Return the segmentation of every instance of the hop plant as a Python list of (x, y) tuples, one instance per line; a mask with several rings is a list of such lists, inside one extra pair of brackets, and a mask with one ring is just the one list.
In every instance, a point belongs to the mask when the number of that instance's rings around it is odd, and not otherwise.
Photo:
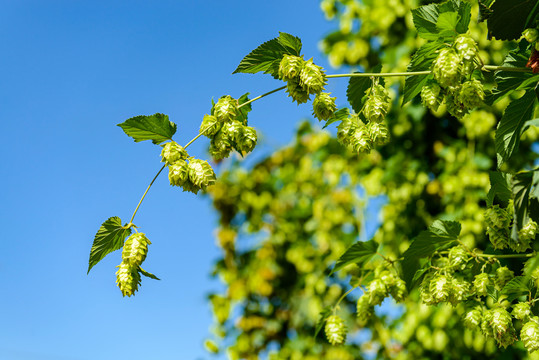
[(447, 301), (450, 295), (452, 282), (452, 278), (450, 276), (439, 274), (434, 276), (430, 282), (429, 288), (432, 295), (433, 299), (436, 303)]
[(524, 321), (528, 321), (531, 314), (531, 311), (530, 304), (526, 302), (520, 302), (514, 305), (513, 304), (512, 314), (516, 319)]
[(518, 234), (519, 240), (523, 243), (527, 244), (527, 249), (529, 246), (530, 241), (534, 240), (536, 236), (538, 228), (538, 226), (536, 222), (532, 220), (528, 220), (530, 221), (523, 227), (519, 230)]
[(405, 281), (399, 278), (397, 278), (394, 285), (392, 285), (389, 289), (390, 294), (394, 299), (397, 302), (402, 302), (404, 301), (407, 294), (407, 290)]
[(533, 43), (537, 41), (539, 38), (539, 30), (535, 28), (528, 28), (523, 31), (522, 35), (529, 43)]
[(211, 141), (210, 144), (209, 152), (212, 157), (217, 160), (220, 160), (229, 156), (232, 149), (232, 139), (229, 139), (228, 132), (221, 129)]
[(387, 127), (384, 123), (370, 122), (365, 126), (367, 126), (367, 130), (370, 135), (370, 138), (374, 144), (379, 145), (386, 145), (389, 141), (389, 131)]
[(514, 272), (510, 270), (507, 266), (502, 266), (504, 267), (499, 267), (496, 271), (496, 273), (495, 282), (499, 289), (501, 290), (510, 280), (514, 278)]
[(222, 130), (223, 136), (225, 136), (230, 142), (233, 147), (235, 147), (236, 143), (241, 139), (244, 126), (241, 122), (237, 120), (233, 120), (233, 121), (223, 124)]
[(133, 233), (125, 242), (123, 247), (122, 256), (122, 261), (134, 267), (140, 266), (144, 261), (147, 255), (148, 249), (148, 245), (151, 243), (144, 233)]
[(205, 190), (209, 186), (214, 184), (216, 177), (214, 172), (208, 162), (200, 159), (190, 158), (188, 166), (189, 176), (189, 180), (196, 188), (195, 194), (200, 190)]
[(432, 305), (437, 303), (430, 289), (430, 286), (433, 279), (435, 275), (431, 272), (430, 272), (425, 275), (425, 276), (419, 288), (421, 300), (426, 304), (428, 305)]
[(237, 100), (228, 95), (227, 95), (220, 98), (214, 107), (214, 114), (220, 122), (228, 122), (233, 120), (237, 117), (239, 113)]
[(374, 306), (375, 305), (380, 305), (387, 296), (389, 291), (384, 283), (381, 279), (373, 279), (368, 286), (369, 303)]
[(370, 302), (369, 296), (365, 295), (363, 295), (358, 299), (357, 304), (357, 315), (358, 321), (360, 325), (364, 326), (372, 316), (374, 313), (374, 307)]
[(458, 86), (460, 82), (461, 68), (461, 62), (460, 58), (453, 48), (446, 48), (441, 50), (434, 62), (433, 73), (435, 80), (444, 88), (452, 89)]
[(469, 35), (461, 34), (456, 38), (454, 42), (454, 46), (458, 54), (464, 61), (471, 62), (474, 60), (477, 54), (477, 46), (475, 42)]
[(441, 90), (440, 86), (434, 81), (431, 81), (424, 86), (421, 91), (421, 98), (423, 105), (433, 111), (437, 110), (440, 104), (440, 100), (441, 98), (440, 94)]
[(516, 341), (516, 332), (513, 326), (512, 319), (510, 315), (505, 308), (495, 308), (490, 311), (491, 317), (489, 316), (491, 333), (500, 346), (506, 347), (512, 344)]
[(509, 235), (508, 231), (511, 220), (511, 216), (509, 212), (504, 209), (499, 207), (498, 205), (494, 205), (494, 206), (487, 209), (484, 214), (485, 223), (487, 228), (487, 233), (491, 242), (496, 249), (502, 249), (509, 245), (508, 244)]
[(368, 120), (374, 122), (378, 122), (382, 121), (388, 112), (390, 108), (389, 95), (386, 89), (380, 84), (375, 84), (372, 88), (368, 90), (367, 96), (368, 96), (363, 108), (363, 113)]
[(369, 129), (363, 124), (357, 127), (354, 131), (351, 136), (350, 144), (351, 144), (354, 151), (360, 153), (358, 152), (368, 153), (372, 150), (372, 140), (370, 136)]
[[(446, 101), (447, 111), (453, 116), (459, 119), (461, 119), (468, 111), (468, 110), (465, 105), (461, 102), (459, 98), (453, 95), (447, 95), (445, 101)], [(458, 90), (456, 87), (457, 91), (456, 91), (458, 94)]]
[(162, 162), (169, 164), (175, 163), (176, 161), (186, 159), (188, 156), (187, 151), (183, 147), (176, 143), (177, 142), (171, 141), (173, 142), (168, 142), (164, 144), (161, 153)]
[(218, 133), (222, 126), (222, 122), (219, 121), (216, 116), (206, 114), (203, 118), (203, 120), (201, 124), (199, 132), (204, 134), (206, 136), (211, 139), (212, 138)]
[(451, 266), (459, 270), (464, 270), (466, 267), (467, 262), (469, 261), (470, 257), (467, 251), (461, 246), (456, 246), (452, 248), (451, 248), (448, 255), (450, 263)]
[(309, 94), (319, 94), (323, 90), (326, 83), (326, 76), (321, 67), (314, 64), (311, 58), (305, 62), (303, 67), (299, 75), (300, 83), (301, 87)]
[(341, 122), (337, 127), (337, 137), (340, 143), (344, 145), (344, 146), (351, 145), (352, 141), (352, 136), (355, 131), (359, 126), (363, 124), (355, 114), (341, 121)]
[(241, 132), (241, 135), (236, 143), (236, 147), (238, 151), (248, 153), (252, 151), (255, 147), (257, 143), (257, 134), (256, 130), (252, 127), (244, 126)]
[(320, 120), (328, 120), (332, 117), (335, 112), (337, 108), (335, 102), (336, 98), (330, 97), (330, 93), (320, 92), (315, 98), (313, 102), (313, 115)]
[(188, 166), (186, 160), (178, 160), (172, 164), (168, 165), (169, 171), (169, 175), (168, 175), (171, 186), (183, 186), (188, 179)]
[(482, 105), (484, 99), (484, 95), (483, 84), (479, 81), (474, 79), (463, 83), (460, 89), (459, 96), (459, 101), (468, 109), (472, 109), (478, 107)]
[(481, 273), (477, 275), (476, 275), (473, 282), (473, 285), (476, 295), (481, 296), (486, 296), (487, 294), (487, 287), (488, 287), (490, 283), (490, 279), (488, 274), (486, 273)]
[(520, 337), (527, 351), (531, 353), (535, 351), (539, 350), (539, 317), (534, 317), (524, 324), (522, 328), (520, 333)]
[(304, 90), (304, 89), (296, 79), (291, 79), (287, 82), (286, 89), (287, 93), (288, 91), (289, 97), (290, 97), (299, 104), (305, 103), (310, 99), (308, 90)]
[(328, 340), (332, 345), (341, 344), (345, 341), (347, 333), (347, 329), (343, 319), (337, 315), (332, 315), (327, 318), (325, 328), (325, 333)]
[(451, 280), (449, 296), (447, 300), (449, 302), (454, 306), (456, 306), (467, 298), (469, 293), (470, 285), (467, 281), (455, 278), (452, 278)]
[(481, 323), (482, 316), (482, 312), (480, 307), (477, 307), (465, 313), (463, 319), (465, 326), (472, 330), (478, 329), (480, 327)]
[(281, 60), (278, 71), (279, 78), (283, 80), (289, 80), (294, 79), (298, 77), (305, 63), (304, 59), (298, 56), (285, 54)]
[(118, 267), (118, 271), (116, 272), (117, 278), (116, 282), (121, 291), (123, 296), (132, 296), (138, 289), (141, 280), (140, 275), (138, 271), (138, 267), (136, 267), (126, 262), (122, 262)]

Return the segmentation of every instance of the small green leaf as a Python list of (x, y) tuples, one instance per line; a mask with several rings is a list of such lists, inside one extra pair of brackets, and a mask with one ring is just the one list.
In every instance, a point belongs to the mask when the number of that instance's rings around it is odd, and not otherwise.
[(487, 195), (487, 205), (492, 206), (496, 198), (501, 202), (503, 206), (507, 206), (507, 205), (513, 194), (511, 187), (511, 174), (505, 173), (498, 171), (490, 171), (489, 174), (491, 187)]
[[(239, 109), (240, 113), (240, 115), (238, 118), (238, 120), (246, 123), (247, 121), (248, 114), (252, 109), (251, 103), (247, 104), (248, 105), (243, 106)], [(244, 93), (238, 100), (238, 104), (240, 105), (250, 100), (248, 97), (249, 93)]]
[(420, 268), (420, 259), (431, 255), (436, 251), (451, 247), (457, 240), (461, 230), (461, 224), (455, 221), (436, 220), (427, 230), (420, 233), (411, 244), (403, 255), (403, 261), (401, 262), (403, 273), (403, 278), (410, 290), (413, 285), (413, 279), (416, 273)]
[[(363, 107), (365, 100), (365, 95), (367, 90), (371, 87), (373, 82), (370, 77), (351, 77), (347, 89), (347, 98), (354, 111), (359, 114)], [(377, 65), (372, 69), (371, 73), (379, 73), (383, 67), (381, 65)], [(384, 86), (383, 78), (380, 78), (379, 83)]]
[(528, 90), (522, 97), (511, 102), (506, 109), (496, 131), (495, 139), (498, 162), (498, 166), (500, 166), (511, 157), (514, 152), (518, 150), (520, 139), (521, 131), (524, 125), (533, 115), (536, 99), (535, 94), (533, 90)]
[(167, 140), (171, 140), (177, 129), (177, 125), (169, 120), (167, 115), (158, 113), (148, 116), (141, 115), (131, 118), (120, 124), (118, 124), (128, 136), (132, 137), (136, 143), (145, 140), (150, 140), (155, 144), (159, 144)]
[(331, 313), (331, 307), (327, 306), (321, 312), (320, 311), (319, 318), (316, 325), (314, 337), (316, 338), (316, 337), (320, 331), (321, 331), (324, 326), (324, 324)]
[(531, 281), (531, 279), (524, 276), (517, 276), (512, 279), (506, 284), (501, 292), (502, 295), (507, 295), (507, 300), (512, 301), (524, 295), (528, 295), (532, 288), (533, 284)]
[(342, 108), (338, 110), (337, 110), (330, 119), (327, 120), (325, 125), (323, 126), (323, 130), (331, 124), (337, 121), (341, 121), (347, 119), (349, 116), (349, 109), (347, 108)]
[(302, 48), (301, 39), (286, 33), (280, 32), (280, 36), (262, 44), (242, 59), (239, 65), (233, 73), (253, 73), (262, 72), (271, 74), (273, 77), (278, 78), (278, 69), (280, 61), (285, 54), (299, 56)]
[(512, 192), (514, 197), (515, 222), (518, 229), (521, 229), (523, 225), (527, 222), (529, 215), (528, 216), (529, 197), (537, 197), (539, 177), (539, 171), (523, 171), (514, 175), (513, 180)]
[(156, 280), (160, 280), (157, 276), (153, 274), (146, 271), (139, 266), (139, 268), (138, 269), (141, 274), (152, 279)]
[(356, 264), (361, 267), (365, 263), (371, 259), (373, 255), (375, 255), (377, 251), (378, 245), (374, 240), (370, 240), (365, 242), (357, 242), (347, 249), (343, 255), (336, 262), (335, 266), (331, 272), (331, 274), (337, 271), (350, 264)]
[(493, 286), (487, 286), (487, 295), (492, 298), (492, 300), (496, 303), (497, 303), (500, 295), (500, 292)]
[(465, 33), (468, 28), (471, 16), (471, 6), (467, 1), (452, 0), (439, 4), (428, 4), (412, 10), (413, 21), (419, 36), (428, 40), (436, 40), (440, 38), (447, 40), (452, 40), (460, 33)]
[(124, 239), (131, 234), (131, 228), (126, 229), (122, 226), (120, 217), (111, 217), (104, 222), (96, 234), (94, 240), (90, 253), (88, 272), (89, 273), (92, 267), (96, 265), (100, 261), (108, 254), (123, 247)]
[(535, 21), (539, 13), (538, 0), (496, 0), (490, 8), (491, 12), (488, 19), (487, 24), (489, 32), (489, 37), (494, 37), (500, 40), (515, 40), (521, 37), (522, 32), (529, 27), (535, 26)]

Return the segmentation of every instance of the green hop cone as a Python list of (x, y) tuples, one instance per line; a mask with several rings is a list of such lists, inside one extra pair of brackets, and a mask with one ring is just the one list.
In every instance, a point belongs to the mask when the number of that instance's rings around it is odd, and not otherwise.
[(227, 95), (220, 98), (214, 107), (214, 111), (213, 115), (221, 122), (228, 122), (233, 120), (237, 117), (239, 113), (237, 100), (228, 95)]
[(510, 224), (511, 220), (511, 216), (509, 212), (505, 209), (501, 208), (497, 205), (495, 205), (487, 209), (484, 214), (484, 218), (487, 226), (497, 228), (499, 229), (504, 228), (508, 228)]
[(174, 163), (168, 166), (169, 170), (169, 175), (168, 175), (171, 186), (183, 186), (186, 181), (188, 181), (188, 166), (186, 160), (179, 160)]
[(421, 98), (423, 105), (433, 111), (437, 110), (441, 102), (441, 98), (440, 94), (441, 90), (440, 86), (434, 81), (431, 81), (424, 86), (421, 91)]
[(374, 122), (369, 122), (366, 126), (371, 138), (372, 142), (377, 145), (384, 145), (388, 143), (390, 138), (389, 135), (389, 130), (386, 124), (382, 123)]
[(374, 313), (374, 306), (370, 304), (369, 296), (363, 295), (358, 299), (357, 306), (357, 318), (360, 325), (361, 326), (365, 326)]
[(537, 233), (538, 227), (537, 223), (533, 220), (529, 220), (529, 222), (523, 227), (519, 230), (518, 235), (519, 239), (521, 242), (529, 244), (530, 242), (531, 241), (535, 239)]
[(454, 246), (456, 247), (452, 247), (449, 251), (448, 257), (450, 262), (450, 265), (454, 268), (458, 270), (464, 270), (466, 267), (467, 262), (470, 260), (470, 256), (468, 252), (468, 251), (461, 246)]
[(450, 276), (439, 274), (434, 276), (430, 282), (430, 291), (435, 302), (436, 303), (444, 302), (448, 300), (450, 295), (452, 282), (452, 278)]
[(539, 38), (539, 33), (538, 29), (534, 28), (528, 28), (523, 31), (522, 35), (529, 43), (533, 43), (537, 41)]
[(252, 127), (244, 126), (241, 132), (241, 135), (236, 143), (236, 147), (238, 151), (244, 153), (248, 153), (252, 151), (255, 147), (257, 143), (257, 134), (256, 130)]
[(386, 89), (380, 84), (376, 84), (375, 86), (368, 90), (367, 96), (368, 96), (363, 108), (363, 113), (367, 119), (371, 122), (380, 122), (384, 119), (388, 112), (390, 108), (390, 102), (389, 95)]
[(490, 325), (493, 337), (497, 341), (500, 346), (506, 347), (512, 344), (516, 341), (516, 332), (514, 328), (511, 316), (506, 309), (502, 308), (496, 308), (491, 310), (492, 315), (491, 318)]
[(144, 233), (134, 233), (125, 241), (122, 252), (122, 261), (136, 268), (142, 264), (146, 258), (148, 250), (148, 245), (151, 243)]
[(474, 79), (463, 83), (460, 89), (459, 96), (459, 101), (468, 109), (472, 109), (481, 106), (483, 102), (485, 94), (484, 95), (483, 84), (479, 81)]
[(123, 261), (118, 267), (118, 271), (116, 272), (117, 278), (117, 285), (120, 289), (123, 295), (129, 297), (133, 295), (137, 291), (140, 284), (141, 278), (137, 267)]
[[(337, 136), (338, 140), (342, 145), (346, 146), (351, 145), (352, 135), (355, 131), (360, 125), (360, 121), (357, 115), (352, 115), (346, 119), (342, 120), (340, 124), (337, 127)], [(364, 125), (361, 123), (362, 127)]]
[(362, 124), (361, 126), (357, 127), (354, 131), (351, 136), (350, 144), (351, 144), (354, 151), (360, 153), (360, 152), (365, 153), (369, 153), (372, 149), (373, 144), (370, 135), (369, 130), (366, 126)]
[(290, 79), (287, 83), (286, 88), (287, 93), (288, 91), (289, 97), (290, 97), (299, 104), (305, 103), (310, 99), (308, 91), (304, 90), (302, 86), (300, 86), (300, 83), (295, 79)]
[(484, 335), (489, 337), (494, 338), (494, 333), (491, 324), (492, 324), (493, 316), (493, 309), (483, 311), (483, 315), (481, 319), (481, 330)]
[(539, 350), (539, 317), (533, 317), (530, 321), (526, 322), (523, 326), (520, 333), (520, 337), (525, 347), (529, 353)]
[(347, 329), (343, 319), (337, 315), (332, 315), (327, 318), (325, 328), (325, 333), (328, 340), (332, 345), (341, 344), (345, 341), (347, 333)]
[(469, 62), (473, 62), (473, 61), (477, 55), (477, 47), (476, 43), (469, 35), (461, 34), (455, 39), (454, 44), (455, 49), (458, 55), (465, 61)]
[(502, 266), (504, 267), (499, 267), (496, 271), (495, 283), (499, 289), (500, 290), (502, 290), (505, 285), (512, 279), (514, 278), (514, 272), (510, 270), (507, 266)]
[(209, 186), (214, 184), (216, 177), (214, 172), (208, 162), (200, 159), (190, 158), (188, 166), (189, 174), (189, 179), (191, 183), (198, 189), (205, 190)]
[(450, 285), (450, 291), (449, 296), (447, 300), (450, 303), (454, 306), (456, 306), (463, 301), (469, 296), (470, 284), (466, 281), (461, 279), (453, 278)]
[(473, 287), (475, 292), (477, 296), (487, 296), (487, 288), (490, 284), (490, 279), (488, 274), (486, 273), (481, 273), (477, 275), (476, 275), (473, 282)]
[(445, 88), (452, 89), (458, 86), (460, 82), (461, 68), (461, 60), (459, 55), (451, 48), (445, 48), (440, 51), (433, 64), (433, 74), (435, 79), (441, 87)]
[(369, 303), (374, 306), (376, 305), (380, 305), (383, 301), (388, 295), (388, 290), (384, 282), (380, 279), (373, 279), (368, 286), (368, 292), (367, 292), (369, 299)]
[(394, 285), (392, 285), (389, 289), (390, 294), (396, 302), (403, 302), (405, 299), (407, 295), (407, 290), (405, 281), (399, 278), (398, 277)]
[(232, 146), (235, 147), (239, 139), (241, 139), (244, 126), (240, 121), (235, 120), (230, 122), (223, 124), (222, 131), (224, 136), (225, 136), (229, 139)]
[(482, 312), (480, 307), (477, 307), (465, 313), (464, 317), (463, 318), (464, 325), (468, 328), (472, 330), (478, 329), (480, 327), (481, 323), (482, 316)]
[(199, 134), (200, 133), (202, 133), (207, 137), (211, 139), (212, 138), (218, 133), (222, 126), (222, 123), (218, 120), (216, 116), (206, 114), (203, 118), (203, 120), (200, 126)]
[(516, 319), (524, 321), (528, 321), (531, 314), (532, 314), (531, 311), (530, 304), (526, 302), (520, 302), (514, 305), (513, 304), (512, 314)]
[[(458, 97), (451, 95), (447, 95), (445, 99), (447, 109), (448, 113), (457, 118), (457, 119), (461, 119), (462, 118), (467, 114), (468, 110), (464, 104), (462, 103)], [(460, 91), (457, 88), (456, 92)]]
[(319, 94), (323, 90), (326, 83), (326, 76), (324, 72), (320, 66), (315, 65), (311, 58), (305, 62), (303, 67), (299, 75), (299, 82), (302, 88), (309, 94)]
[(209, 151), (210, 155), (216, 160), (220, 160), (229, 156), (232, 149), (233, 139), (230, 139), (228, 132), (224, 129), (222, 129), (226, 127), (224, 126), (215, 136), (211, 141)]
[(303, 58), (293, 55), (285, 54), (281, 60), (278, 71), (279, 78), (283, 80), (289, 80), (294, 79), (298, 77), (304, 65), (305, 61)]
[(430, 286), (431, 282), (435, 275), (431, 272), (428, 272), (423, 279), (422, 282), (419, 287), (420, 295), (421, 299), (424, 303), (428, 305), (432, 305), (437, 303), (434, 298), (432, 293), (430, 290)]
[(328, 120), (332, 117), (335, 112), (337, 108), (335, 102), (336, 98), (330, 97), (330, 93), (321, 92), (317, 95), (313, 101), (313, 115), (320, 121), (324, 120)]
[(171, 164), (179, 160), (187, 159), (188, 155), (185, 149), (174, 141), (165, 143), (161, 152), (162, 163), (163, 161), (167, 164)]

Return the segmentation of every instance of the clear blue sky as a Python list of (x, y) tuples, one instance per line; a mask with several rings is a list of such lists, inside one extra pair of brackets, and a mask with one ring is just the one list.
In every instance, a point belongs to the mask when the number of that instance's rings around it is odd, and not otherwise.
[[(0, 198), (2, 229), (0, 264), (0, 360), (209, 359), (202, 346), (212, 319), (205, 295), (221, 285), (209, 277), (212, 263), (219, 254), (212, 236), (216, 218), (208, 201), (170, 187), (164, 175), (156, 183), (134, 221), (153, 243), (144, 267), (162, 278), (161, 282), (145, 279), (137, 296), (124, 299), (115, 284), (115, 267), (120, 261), (120, 252), (112, 253), (86, 276), (88, 257), (94, 234), (105, 219), (116, 215), (127, 221), (149, 181), (159, 168), (159, 148), (149, 143), (134, 143), (115, 125), (132, 116), (162, 112), (179, 124), (176, 140), (183, 144), (195, 135), (203, 115), (209, 111), (211, 99), (228, 93), (237, 98), (246, 91), (257, 95), (282, 85), (267, 75), (231, 75), (241, 58), (255, 47), (285, 31), (303, 38), (305, 56), (326, 67), (327, 63), (317, 48), (319, 39), (336, 25), (325, 21), (316, 1), (148, 1), (0, 0), (0, 119), (2, 124)], [(311, 114), (310, 106), (298, 107), (281, 93), (255, 103), (249, 120), (264, 136), (265, 149), (288, 143), (298, 120)], [(341, 96), (346, 88), (346, 79), (332, 81), (327, 89)], [(193, 155), (205, 158), (205, 139), (190, 148)]]

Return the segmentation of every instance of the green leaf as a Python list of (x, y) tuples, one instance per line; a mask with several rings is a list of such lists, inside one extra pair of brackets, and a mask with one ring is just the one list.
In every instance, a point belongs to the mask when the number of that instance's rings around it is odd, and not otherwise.
[(539, 13), (538, 0), (496, 0), (490, 8), (491, 12), (487, 22), (489, 33), (489, 37), (495, 37), (500, 40), (515, 40), (521, 37), (521, 34), (526, 28), (535, 26), (535, 21)]
[(501, 292), (502, 295), (507, 295), (507, 300), (512, 301), (524, 295), (528, 295), (532, 288), (533, 284), (531, 283), (531, 279), (524, 276), (517, 276), (510, 280), (504, 287)]
[[(433, 41), (425, 44), (416, 51), (412, 57), (407, 69), (408, 72), (412, 72), (430, 70), (433, 62), (437, 56), (437, 51), (446, 46), (445, 44), (437, 41)], [(421, 75), (407, 76), (405, 80), (403, 95), (403, 105), (414, 98), (415, 96), (419, 94), (429, 79), (433, 79), (431, 74), (426, 75)]]
[(498, 302), (499, 296), (500, 296), (500, 292), (493, 286), (487, 286), (487, 292), (488, 296), (492, 298), (492, 299), (495, 303)]
[(534, 270), (538, 267), (539, 267), (539, 254), (531, 258), (525, 263), (523, 271), (524, 276), (528, 279), (530, 278)]
[[(239, 109), (240, 113), (240, 115), (237, 120), (247, 123), (247, 120), (248, 114), (252, 109), (252, 103), (246, 104), (248, 105), (243, 106)], [(250, 100), (248, 97), (249, 93), (244, 93), (238, 100), (238, 104), (240, 105)]]
[(324, 308), (319, 315), (319, 318), (316, 325), (314, 337), (316, 338), (316, 337), (321, 330), (324, 326), (324, 324), (331, 313), (331, 307), (328, 306)]
[(357, 242), (347, 249), (343, 255), (338, 259), (333, 269), (330, 274), (335, 272), (350, 264), (356, 264), (361, 267), (365, 263), (371, 259), (373, 255), (375, 255), (377, 251), (378, 245), (374, 240), (370, 240), (365, 242)]
[(325, 125), (323, 126), (323, 130), (331, 124), (337, 121), (341, 121), (347, 119), (349, 116), (349, 109), (347, 108), (342, 108), (338, 110), (337, 110), (330, 119), (327, 120)]
[(427, 257), (431, 255), (436, 251), (442, 250), (451, 246), (456, 242), (461, 230), (461, 224), (455, 221), (436, 220), (427, 230), (420, 233), (411, 244), (403, 255), (402, 266), (403, 274), (403, 278), (410, 290), (413, 285), (413, 279), (415, 274), (420, 268), (419, 262), (421, 258)]
[(501, 202), (504, 207), (506, 207), (513, 194), (511, 187), (511, 174), (505, 173), (498, 171), (490, 171), (489, 174), (491, 187), (487, 195), (487, 205), (492, 206), (496, 198)]
[(436, 26), (439, 36), (437, 37), (450, 37), (456, 34), (456, 28), (458, 21), (458, 14), (455, 12), (447, 12), (439, 15)]
[(280, 36), (262, 44), (242, 59), (239, 65), (233, 73), (253, 73), (262, 72), (271, 74), (273, 77), (278, 78), (278, 69), (280, 61), (285, 54), (299, 56), (302, 48), (301, 39), (286, 33), (280, 32)]
[[(351, 77), (347, 89), (347, 98), (354, 111), (359, 114), (363, 107), (365, 100), (366, 102), (365, 95), (367, 90), (371, 87), (373, 82), (370, 77)], [(377, 65), (372, 69), (371, 73), (379, 73), (383, 67), (381, 65)], [(384, 85), (383, 78), (379, 78), (379, 84)]]
[(428, 40), (436, 40), (440, 38), (447, 40), (452, 40), (460, 33), (465, 33), (468, 28), (471, 16), (471, 5), (465, 1), (454, 0), (439, 4), (428, 4), (412, 10), (413, 21), (419, 36)]
[(146, 271), (139, 266), (138, 269), (141, 274), (152, 279), (156, 280), (160, 280), (157, 276), (153, 274)]
[(518, 150), (522, 128), (526, 122), (533, 116), (536, 98), (533, 90), (529, 90), (522, 97), (511, 102), (506, 109), (496, 131), (495, 139), (498, 162), (498, 166), (500, 166), (511, 157), (514, 152)]
[(517, 229), (521, 229), (523, 225), (528, 219), (528, 214), (529, 198), (533, 197), (537, 198), (538, 194), (539, 176), (539, 171), (523, 171), (514, 175), (512, 190), (514, 198), (515, 221)]
[(131, 228), (126, 229), (122, 226), (120, 217), (111, 217), (104, 222), (96, 234), (94, 240), (90, 253), (88, 272), (89, 273), (92, 267), (96, 265), (100, 261), (108, 254), (123, 247), (124, 239), (131, 234)]
[(143, 115), (130, 118), (122, 123), (118, 124), (128, 136), (132, 137), (136, 143), (138, 142), (151, 139), (154, 144), (159, 144), (167, 140), (171, 140), (177, 129), (177, 125), (169, 120), (167, 115), (158, 113), (148, 116)]

